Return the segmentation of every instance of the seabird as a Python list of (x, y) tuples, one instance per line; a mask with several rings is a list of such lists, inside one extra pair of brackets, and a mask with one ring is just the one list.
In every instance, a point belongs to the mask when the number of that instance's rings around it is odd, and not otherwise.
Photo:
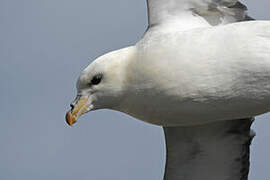
[(100, 109), (111, 109), (125, 113), (143, 121), (153, 124), (163, 126), (166, 141), (167, 153), (166, 171), (164, 176), (164, 180), (247, 180), (249, 168), (249, 146), (254, 135), (250, 128), (254, 116), (265, 113), (270, 111), (270, 21), (256, 21), (247, 15), (247, 7), (237, 0), (148, 0), (148, 28), (141, 40), (133, 46), (114, 51), (101, 56), (92, 62), (81, 74), (77, 82), (77, 97), (71, 104), (71, 109), (66, 115), (66, 120), (69, 125), (73, 125), (81, 115), (87, 112)]

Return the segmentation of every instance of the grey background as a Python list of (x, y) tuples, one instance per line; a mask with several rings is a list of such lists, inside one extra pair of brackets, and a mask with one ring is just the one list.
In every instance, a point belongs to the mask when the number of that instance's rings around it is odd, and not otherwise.
[[(73, 128), (68, 127), (64, 120), (65, 112), (69, 109), (68, 105), (75, 96), (75, 83), (80, 71), (88, 65), (92, 60), (106, 52), (133, 44), (140, 39), (147, 26), (146, 5), (145, 0), (75, 0), (0, 0), (0, 113), (1, 117), (0, 134), (0, 180), (29, 180), (34, 179), (43, 180), (70, 180), (75, 179), (86, 180), (104, 180), (108, 179), (119, 180), (133, 180), (162, 179), (165, 157), (165, 152), (163, 135), (160, 127), (154, 126), (141, 122), (121, 113), (105, 110), (97, 111), (83, 116)], [(270, 134), (268, 130), (270, 126), (269, 115), (270, 114), (258, 117), (253, 127), (257, 134), (252, 146), (252, 150), (250, 179), (269, 179), (270, 175), (269, 168)], [(270, 19), (270, 0), (253, 1), (247, 0), (251, 15), (259, 19)]]

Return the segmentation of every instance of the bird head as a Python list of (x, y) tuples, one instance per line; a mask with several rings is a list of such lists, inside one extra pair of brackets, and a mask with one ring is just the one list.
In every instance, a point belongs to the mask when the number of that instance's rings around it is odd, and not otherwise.
[(120, 50), (111, 52), (100, 57), (93, 61), (87, 68), (83, 70), (77, 82), (77, 95), (74, 101), (70, 104), (71, 108), (66, 115), (66, 122), (71, 126), (76, 123), (80, 116), (90, 111), (101, 109), (117, 109), (117, 105), (118, 107), (121, 102), (121, 98), (123, 97), (125, 86), (124, 88), (125, 74), (125, 66), (129, 58), (130, 48), (126, 48)]

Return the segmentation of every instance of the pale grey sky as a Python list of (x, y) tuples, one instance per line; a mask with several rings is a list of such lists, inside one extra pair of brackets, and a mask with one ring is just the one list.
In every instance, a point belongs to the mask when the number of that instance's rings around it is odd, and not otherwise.
[[(98, 56), (109, 51), (133, 44), (140, 39), (147, 26), (146, 7), (145, 0), (76, 0), (0, 0), (0, 96), (1, 101), (0, 108), (1, 119), (0, 134), (0, 179), (7, 180), (71, 180), (75, 179), (84, 180), (150, 180), (161, 180), (165, 161), (165, 152), (163, 135), (160, 127), (154, 126), (141, 122), (121, 113), (105, 110), (93, 112), (83, 116), (73, 128), (67, 126), (64, 119), (69, 104), (75, 95), (75, 83), (81, 70)], [(250, 175), (250, 180), (265, 179), (270, 179), (269, 164), (270, 140), (270, 133), (268, 129), (270, 125), (270, 114), (258, 117), (253, 127), (257, 133), (252, 145), (252, 163)], [(247, 0), (250, 14), (259, 19), (270, 19), (270, 0), (255, 1)]]

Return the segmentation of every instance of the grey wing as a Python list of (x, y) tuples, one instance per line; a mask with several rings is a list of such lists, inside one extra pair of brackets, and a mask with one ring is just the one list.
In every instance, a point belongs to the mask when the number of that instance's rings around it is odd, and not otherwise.
[(177, 23), (180, 21), (191, 21), (186, 25), (192, 24), (191, 20), (192, 21), (197, 24), (201, 22), (202, 26), (206, 26), (204, 20), (208, 22), (210, 26), (233, 23), (233, 22), (237, 22), (249, 20), (254, 20), (247, 15), (247, 7), (239, 1), (235, 0), (147, 0), (148, 12), (148, 17), (149, 27), (166, 23)]
[(239, 17), (238, 16), (238, 21), (246, 21), (255, 20), (255, 19), (251, 17), (247, 14), (247, 10), (248, 10), (247, 6), (242, 3), (238, 1), (239, 2), (237, 2), (232, 6), (228, 7), (234, 11), (236, 11), (241, 12), (239, 13), (244, 15)]
[[(249, 163), (250, 149), (250, 144), (255, 134), (250, 128), (254, 118), (245, 118), (247, 119), (229, 120), (196, 126), (182, 127), (163, 127), (166, 143), (166, 163), (164, 179), (174, 180), (191, 179), (226, 179), (237, 180), (235, 179), (247, 180), (248, 176), (250, 161)], [(224, 176), (224, 172), (226, 172), (226, 177)], [(212, 171), (208, 172), (210, 168)]]

